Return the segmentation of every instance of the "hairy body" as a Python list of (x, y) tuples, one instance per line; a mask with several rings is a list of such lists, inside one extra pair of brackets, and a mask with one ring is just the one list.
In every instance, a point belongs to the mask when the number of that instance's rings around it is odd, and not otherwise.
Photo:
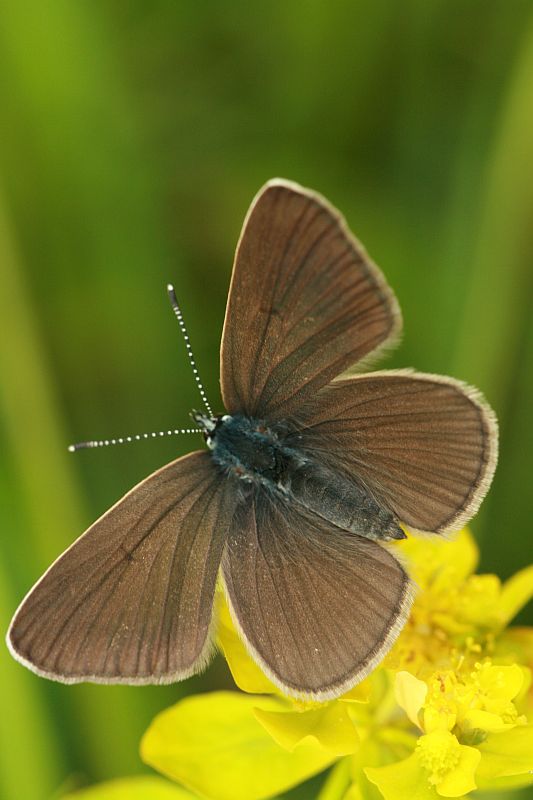
[(197, 413), (194, 418), (204, 427), (206, 439), (216, 464), (230, 474), (249, 484), (261, 485), (271, 492), (279, 492), (341, 529), (375, 540), (385, 540), (406, 538), (404, 533), (391, 513), (379, 505), (356, 477), (347, 476), (334, 472), (293, 445), (294, 433), (286, 437), (280, 432), (266, 426), (263, 422), (241, 415), (226, 415), (213, 419)]

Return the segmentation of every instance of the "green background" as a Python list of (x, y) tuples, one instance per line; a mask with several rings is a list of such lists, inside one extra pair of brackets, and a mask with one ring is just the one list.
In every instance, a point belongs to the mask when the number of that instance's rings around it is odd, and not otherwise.
[[(492, 489), (473, 527), (482, 547), (482, 569), (505, 577), (531, 561), (533, 357), (532, 271), (533, 251), (533, 7), (530, 0), (413, 0), (225, 2), (3, 0), (0, 33), (0, 498), (1, 518), (0, 611), (3, 631), (23, 594), (57, 554), (127, 489), (160, 465), (199, 444), (192, 436), (69, 455), (68, 442), (189, 425), (188, 410), (200, 404), (165, 290), (167, 281), (174, 281), (211, 403), (219, 410), (218, 347), (233, 252), (247, 204), (265, 179), (281, 175), (323, 192), (343, 213), (395, 288), (406, 319), (403, 343), (384, 364), (451, 374), (479, 386), (496, 410), (501, 423), (501, 458)], [(61, 686), (39, 679), (14, 662), (3, 647), (0, 656), (0, 797), (43, 800), (57, 791), (115, 776), (145, 771), (137, 755), (139, 737), (155, 713), (185, 694), (230, 684), (220, 659), (203, 677), (168, 688)], [(289, 797), (312, 798), (319, 779)]]

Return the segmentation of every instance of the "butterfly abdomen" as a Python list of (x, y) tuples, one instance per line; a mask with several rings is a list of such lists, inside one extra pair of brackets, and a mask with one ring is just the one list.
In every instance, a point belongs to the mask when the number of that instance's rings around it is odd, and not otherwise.
[(306, 464), (295, 469), (290, 474), (290, 494), (304, 507), (336, 525), (340, 528), (374, 540), (403, 539), (405, 535), (392, 514), (378, 504), (362, 486), (340, 474), (336, 473), (319, 463), (309, 460)]
[(261, 421), (238, 415), (222, 417), (211, 436), (211, 446), (215, 462), (230, 474), (246, 482), (262, 485), (272, 492), (279, 492), (295, 501), (309, 511), (333, 523), (339, 528), (376, 540), (383, 540), (405, 538), (404, 534), (391, 513), (379, 505), (362, 486), (346, 477), (338, 474), (293, 447), (287, 445)]

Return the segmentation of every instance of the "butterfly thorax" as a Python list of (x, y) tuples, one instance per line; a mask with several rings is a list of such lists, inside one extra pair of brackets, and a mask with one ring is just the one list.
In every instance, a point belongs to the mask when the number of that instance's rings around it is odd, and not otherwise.
[(206, 441), (212, 452), (214, 461), (228, 473), (247, 483), (261, 484), (268, 487), (275, 486), (282, 489), (287, 473), (293, 465), (296, 453), (284, 446), (278, 435), (261, 421), (241, 415), (224, 415), (214, 419), (214, 428), (205, 432)]
[(300, 449), (285, 442), (282, 434), (268, 426), (262, 421), (241, 415), (225, 415), (210, 419), (198, 414), (195, 418), (202, 426), (207, 443), (212, 452), (213, 460), (225, 473), (246, 483), (262, 487), (273, 495), (282, 495), (286, 500), (295, 501), (307, 510), (332, 522), (340, 528), (374, 539), (397, 539), (405, 536), (392, 514), (378, 503), (357, 479), (337, 473)]

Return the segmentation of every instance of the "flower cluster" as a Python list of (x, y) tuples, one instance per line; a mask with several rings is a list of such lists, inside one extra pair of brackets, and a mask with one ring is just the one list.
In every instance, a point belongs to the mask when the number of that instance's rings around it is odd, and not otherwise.
[(422, 796), (461, 797), (478, 786), (491, 787), (491, 778), (513, 776), (513, 780), (528, 783), (531, 759), (524, 747), (531, 749), (533, 729), (528, 728), (526, 716), (519, 714), (516, 704), (529, 682), (529, 672), (517, 665), (503, 666), (495, 665), (489, 659), (476, 663), (472, 671), (448, 670), (434, 672), (427, 681), (421, 681), (406, 671), (396, 674), (395, 693), (397, 702), (421, 733), (412, 754), (406, 760), (384, 767), (365, 770), (367, 777), (379, 787), (384, 797), (410, 797), (421, 782), (425, 789)]
[(409, 540), (403, 547), (410, 557), (415, 578), (422, 588), (404, 631), (383, 665), (394, 673), (395, 702), (404, 712), (417, 734), (416, 744), (408, 757), (395, 763), (365, 768), (365, 774), (386, 799), (416, 796), (421, 798), (462, 797), (472, 790), (523, 786), (533, 782), (533, 725), (528, 725), (532, 709), (530, 668), (533, 664), (533, 629), (505, 629), (520, 608), (533, 596), (533, 567), (523, 570), (504, 584), (495, 575), (472, 575), (478, 560), (477, 547), (467, 531), (462, 531), (454, 542)]
[[(240, 692), (216, 692), (187, 698), (156, 717), (140, 744), (143, 759), (166, 776), (212, 800), (261, 800), (278, 794), (331, 766), (318, 800), (437, 800), (443, 797), (464, 797), (476, 789), (514, 788), (533, 784), (533, 699), (530, 668), (533, 664), (533, 628), (507, 627), (517, 612), (533, 595), (533, 567), (522, 570), (504, 584), (494, 575), (474, 575), (478, 557), (476, 543), (466, 530), (453, 541), (410, 538), (395, 545), (410, 564), (410, 572), (420, 588), (409, 619), (390, 654), (366, 680), (338, 699), (324, 704), (299, 702), (283, 696), (250, 658), (232, 624), (221, 594), (219, 600), (219, 643)], [(161, 798), (180, 800), (196, 796), (169, 782), (161, 788)]]

